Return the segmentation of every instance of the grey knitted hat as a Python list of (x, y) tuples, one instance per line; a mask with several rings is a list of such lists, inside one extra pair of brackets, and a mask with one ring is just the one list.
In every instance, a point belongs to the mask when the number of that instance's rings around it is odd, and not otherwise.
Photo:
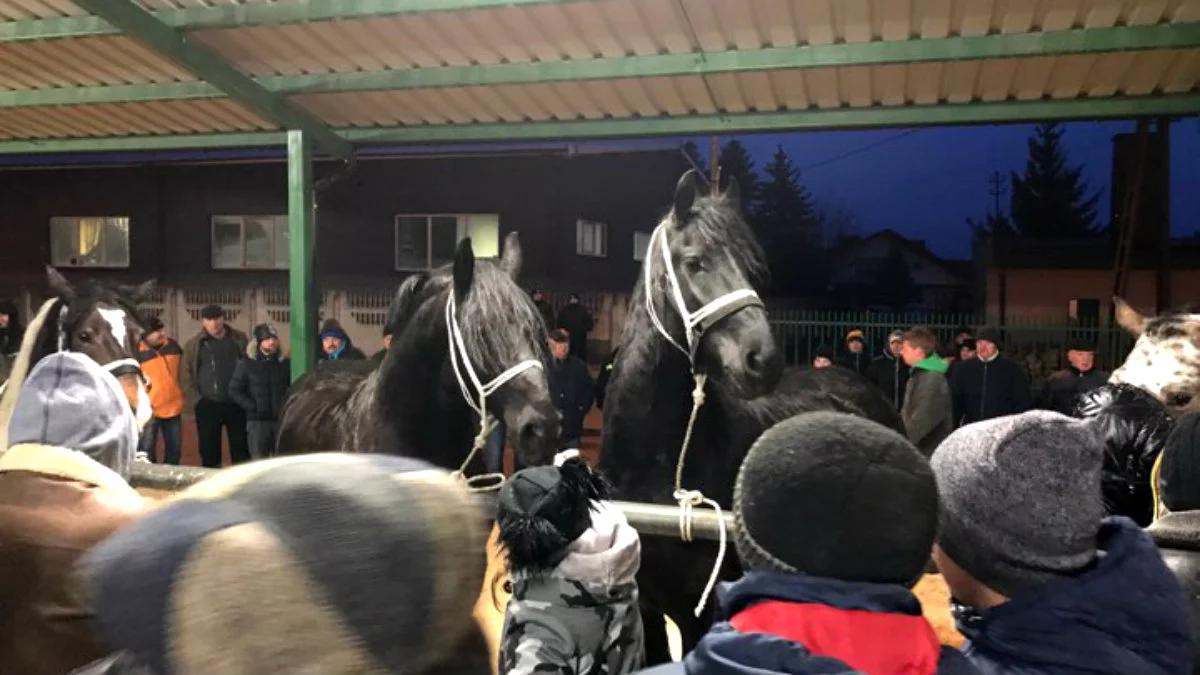
[(790, 417), (765, 432), (750, 449), (739, 472), (734, 495), (734, 537), (739, 557), (746, 569), (805, 574), (848, 581), (905, 584), (916, 582), (929, 558), (938, 522), (938, 497), (935, 479), (926, 459), (901, 435), (872, 421), (842, 413), (816, 412)]
[(1070, 575), (1091, 563), (1096, 555), (1096, 538), (1105, 513), (1101, 496), (1100, 479), (1104, 443), (1090, 423), (1045, 411), (1032, 411), (1020, 415), (998, 418), (963, 427), (948, 437), (937, 449), (931, 460), (942, 500), (939, 541), (942, 550), (967, 572), (992, 589), (1010, 597), (1061, 575)]

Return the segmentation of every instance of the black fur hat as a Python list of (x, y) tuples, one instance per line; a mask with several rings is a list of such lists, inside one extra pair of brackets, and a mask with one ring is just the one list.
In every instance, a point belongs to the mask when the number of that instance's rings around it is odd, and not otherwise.
[(499, 493), (497, 518), (501, 543), (508, 555), (510, 569), (514, 571), (539, 571), (554, 568), (565, 556), (567, 546), (590, 527), (592, 502), (608, 499), (608, 484), (582, 460), (573, 459), (565, 462), (561, 467), (544, 466), (525, 469), (514, 474), (504, 485)]

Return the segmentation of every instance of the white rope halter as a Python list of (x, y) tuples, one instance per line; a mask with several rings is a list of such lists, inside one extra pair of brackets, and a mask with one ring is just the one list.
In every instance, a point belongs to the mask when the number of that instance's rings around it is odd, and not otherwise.
[[(480, 449), (484, 447), (496, 421), (486, 409), (486, 398), (504, 385), (529, 369), (543, 369), (543, 364), (539, 360), (529, 359), (514, 365), (487, 383), (482, 383), (471, 363), (456, 315), (456, 303), (453, 291), (451, 291), (446, 304), (445, 317), (448, 336), (450, 361), (465, 402), (480, 416), (480, 430), (473, 443), (471, 450), (455, 475), (473, 487), (486, 484), (491, 490), (498, 489), (504, 479), (503, 473), (483, 474), (467, 480), (465, 473), (468, 466)], [(465, 370), (467, 378), (462, 377)]]
[[(706, 374), (695, 372), (696, 352), (705, 331), (720, 320), (746, 307), (764, 305), (757, 293), (751, 289), (739, 289), (722, 295), (694, 312), (689, 312), (674, 268), (666, 233), (669, 223), (665, 220), (652, 232), (645, 266), (644, 290), (647, 311), (654, 326), (665, 339), (688, 358), (695, 385), (692, 395), (693, 403), (676, 467), (673, 496), (680, 508), (680, 537), (683, 542), (692, 542), (693, 508), (706, 504), (716, 512), (718, 522), (719, 542), (718, 552), (714, 566), (694, 612), (695, 616), (700, 616), (718, 579), (727, 548), (727, 536), (721, 507), (715, 500), (708, 498), (699, 490), (688, 490), (681, 486), (686, 457), (698, 413), (705, 401)], [(672, 337), (658, 316), (651, 291), (653, 278), (652, 269), (656, 241), (659, 245), (659, 250), (671, 291), (670, 295), (683, 325), (686, 348)]]

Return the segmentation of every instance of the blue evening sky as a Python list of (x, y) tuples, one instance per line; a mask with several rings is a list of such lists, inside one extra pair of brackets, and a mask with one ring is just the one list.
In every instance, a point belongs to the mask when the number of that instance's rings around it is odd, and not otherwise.
[[(763, 166), (780, 143), (801, 170), (801, 180), (819, 203), (840, 203), (855, 214), (861, 235), (889, 227), (910, 238), (923, 239), (936, 254), (954, 258), (968, 258), (970, 236), (966, 218), (982, 218), (991, 203), (987, 180), (992, 171), (1023, 171), (1032, 125), (981, 126), (753, 135), (737, 137), (750, 149), (760, 174)], [(1171, 198), (1172, 233), (1187, 236), (1200, 230), (1200, 119), (1190, 118), (1171, 125)], [(1089, 189), (1101, 193), (1098, 211), (1103, 222), (1107, 223), (1113, 134), (1134, 130), (1134, 122), (1082, 122), (1065, 124), (1064, 138), (1070, 165), (1082, 164)], [(707, 155), (708, 138), (696, 138), (697, 145)], [(1007, 194), (1001, 200), (1007, 213)]]

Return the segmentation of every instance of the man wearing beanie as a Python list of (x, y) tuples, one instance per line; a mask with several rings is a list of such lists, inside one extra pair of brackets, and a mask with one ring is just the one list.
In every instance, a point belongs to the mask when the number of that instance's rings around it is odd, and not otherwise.
[(640, 542), (637, 532), (629, 526), (622, 512), (607, 500), (607, 485), (583, 460), (569, 459), (560, 466), (544, 466), (520, 470), (502, 487), (498, 501), (497, 522), (501, 546), (507, 557), (513, 594), (507, 607), (500, 651), (500, 675), (533, 675), (544, 671), (567, 675), (620, 675), (638, 670), (644, 662), (644, 638), (635, 577), (640, 565)]
[(162, 321), (156, 317), (150, 317), (145, 324), (143, 335), (134, 354), (144, 375), (150, 383), (149, 395), (153, 416), (142, 432), (139, 448), (152, 462), (156, 460), (157, 437), (160, 432), (164, 440), (164, 463), (179, 465), (181, 456), (182, 415), (185, 399), (180, 382), (181, 363), (183, 351), (178, 342), (169, 337)]
[(845, 342), (847, 351), (839, 364), (865, 376), (872, 360), (866, 350), (864, 332), (860, 329), (854, 329), (848, 332)]
[(953, 401), (955, 424), (961, 426), (992, 418), (1024, 412), (1032, 407), (1028, 377), (1021, 366), (1001, 355), (1000, 350), (1002, 339), (1000, 329), (993, 327), (984, 327), (979, 330), (976, 339), (976, 358), (957, 362), (950, 372), (950, 385)]
[(1156, 478), (1160, 514), (1147, 530), (1157, 545), (1165, 562), (1175, 575), (1191, 599), (1193, 633), (1195, 644), (1193, 673), (1200, 673), (1200, 413), (1192, 413), (1179, 419), (1168, 437), (1160, 457)]
[(230, 398), (244, 410), (247, 421), (247, 432), (251, 459), (263, 459), (273, 454), (275, 448), (279, 417), (290, 383), (290, 361), (282, 356), (277, 330), (269, 324), (260, 324), (253, 329), (254, 339), (247, 348), (247, 358), (240, 361), (235, 369), (229, 388)]
[(8, 426), (9, 449), (0, 457), (0, 673), (19, 675), (61, 675), (107, 654), (91, 621), (92, 617), (75, 565), (91, 547), (136, 519), (144, 509), (142, 498), (126, 483), (137, 447), (137, 424), (119, 381), (84, 354), (62, 351), (38, 361), (23, 384)]
[(1038, 408), (1055, 411), (1065, 415), (1072, 415), (1079, 396), (1107, 383), (1110, 375), (1107, 371), (1095, 368), (1095, 346), (1088, 339), (1074, 338), (1068, 342), (1066, 349), (1068, 367), (1052, 374), (1047, 380), (1038, 399)]
[(867, 377), (876, 384), (893, 405), (894, 409), (898, 412), (902, 409), (907, 384), (911, 369), (903, 361), (901, 354), (904, 331), (896, 330), (890, 333), (888, 337), (888, 345), (883, 349), (881, 354), (872, 360), (867, 372)]
[(228, 438), (231, 463), (237, 463), (249, 460), (244, 412), (229, 396), (229, 385), (238, 361), (243, 358), (250, 339), (244, 334), (226, 323), (223, 309), (217, 305), (208, 305), (200, 311), (202, 329), (184, 346), (181, 379), (188, 404), (193, 406), (197, 427), (200, 453), (203, 466), (211, 468), (222, 467), (222, 428)]
[(965, 606), (958, 610), (958, 628), (969, 641), (963, 651), (983, 673), (1074, 673), (1149, 674), (1188, 673), (1192, 666), (1192, 641), (1188, 600), (1148, 536), (1131, 521), (1122, 517), (1106, 518), (1100, 492), (1102, 442), (1093, 423), (1041, 410), (995, 419), (958, 430), (939, 447), (932, 460), (942, 499), (940, 529), (933, 555), (955, 598)]
[(960, 653), (941, 646), (910, 588), (923, 573), (935, 535), (938, 516), (937, 486), (927, 461), (902, 435), (871, 421), (841, 413), (817, 412), (792, 417), (767, 430), (750, 449), (736, 479), (734, 502), (734, 538), (745, 576), (718, 589), (716, 623), (683, 661), (651, 670), (662, 675), (683, 671), (691, 675), (773, 673), (974, 673)]

